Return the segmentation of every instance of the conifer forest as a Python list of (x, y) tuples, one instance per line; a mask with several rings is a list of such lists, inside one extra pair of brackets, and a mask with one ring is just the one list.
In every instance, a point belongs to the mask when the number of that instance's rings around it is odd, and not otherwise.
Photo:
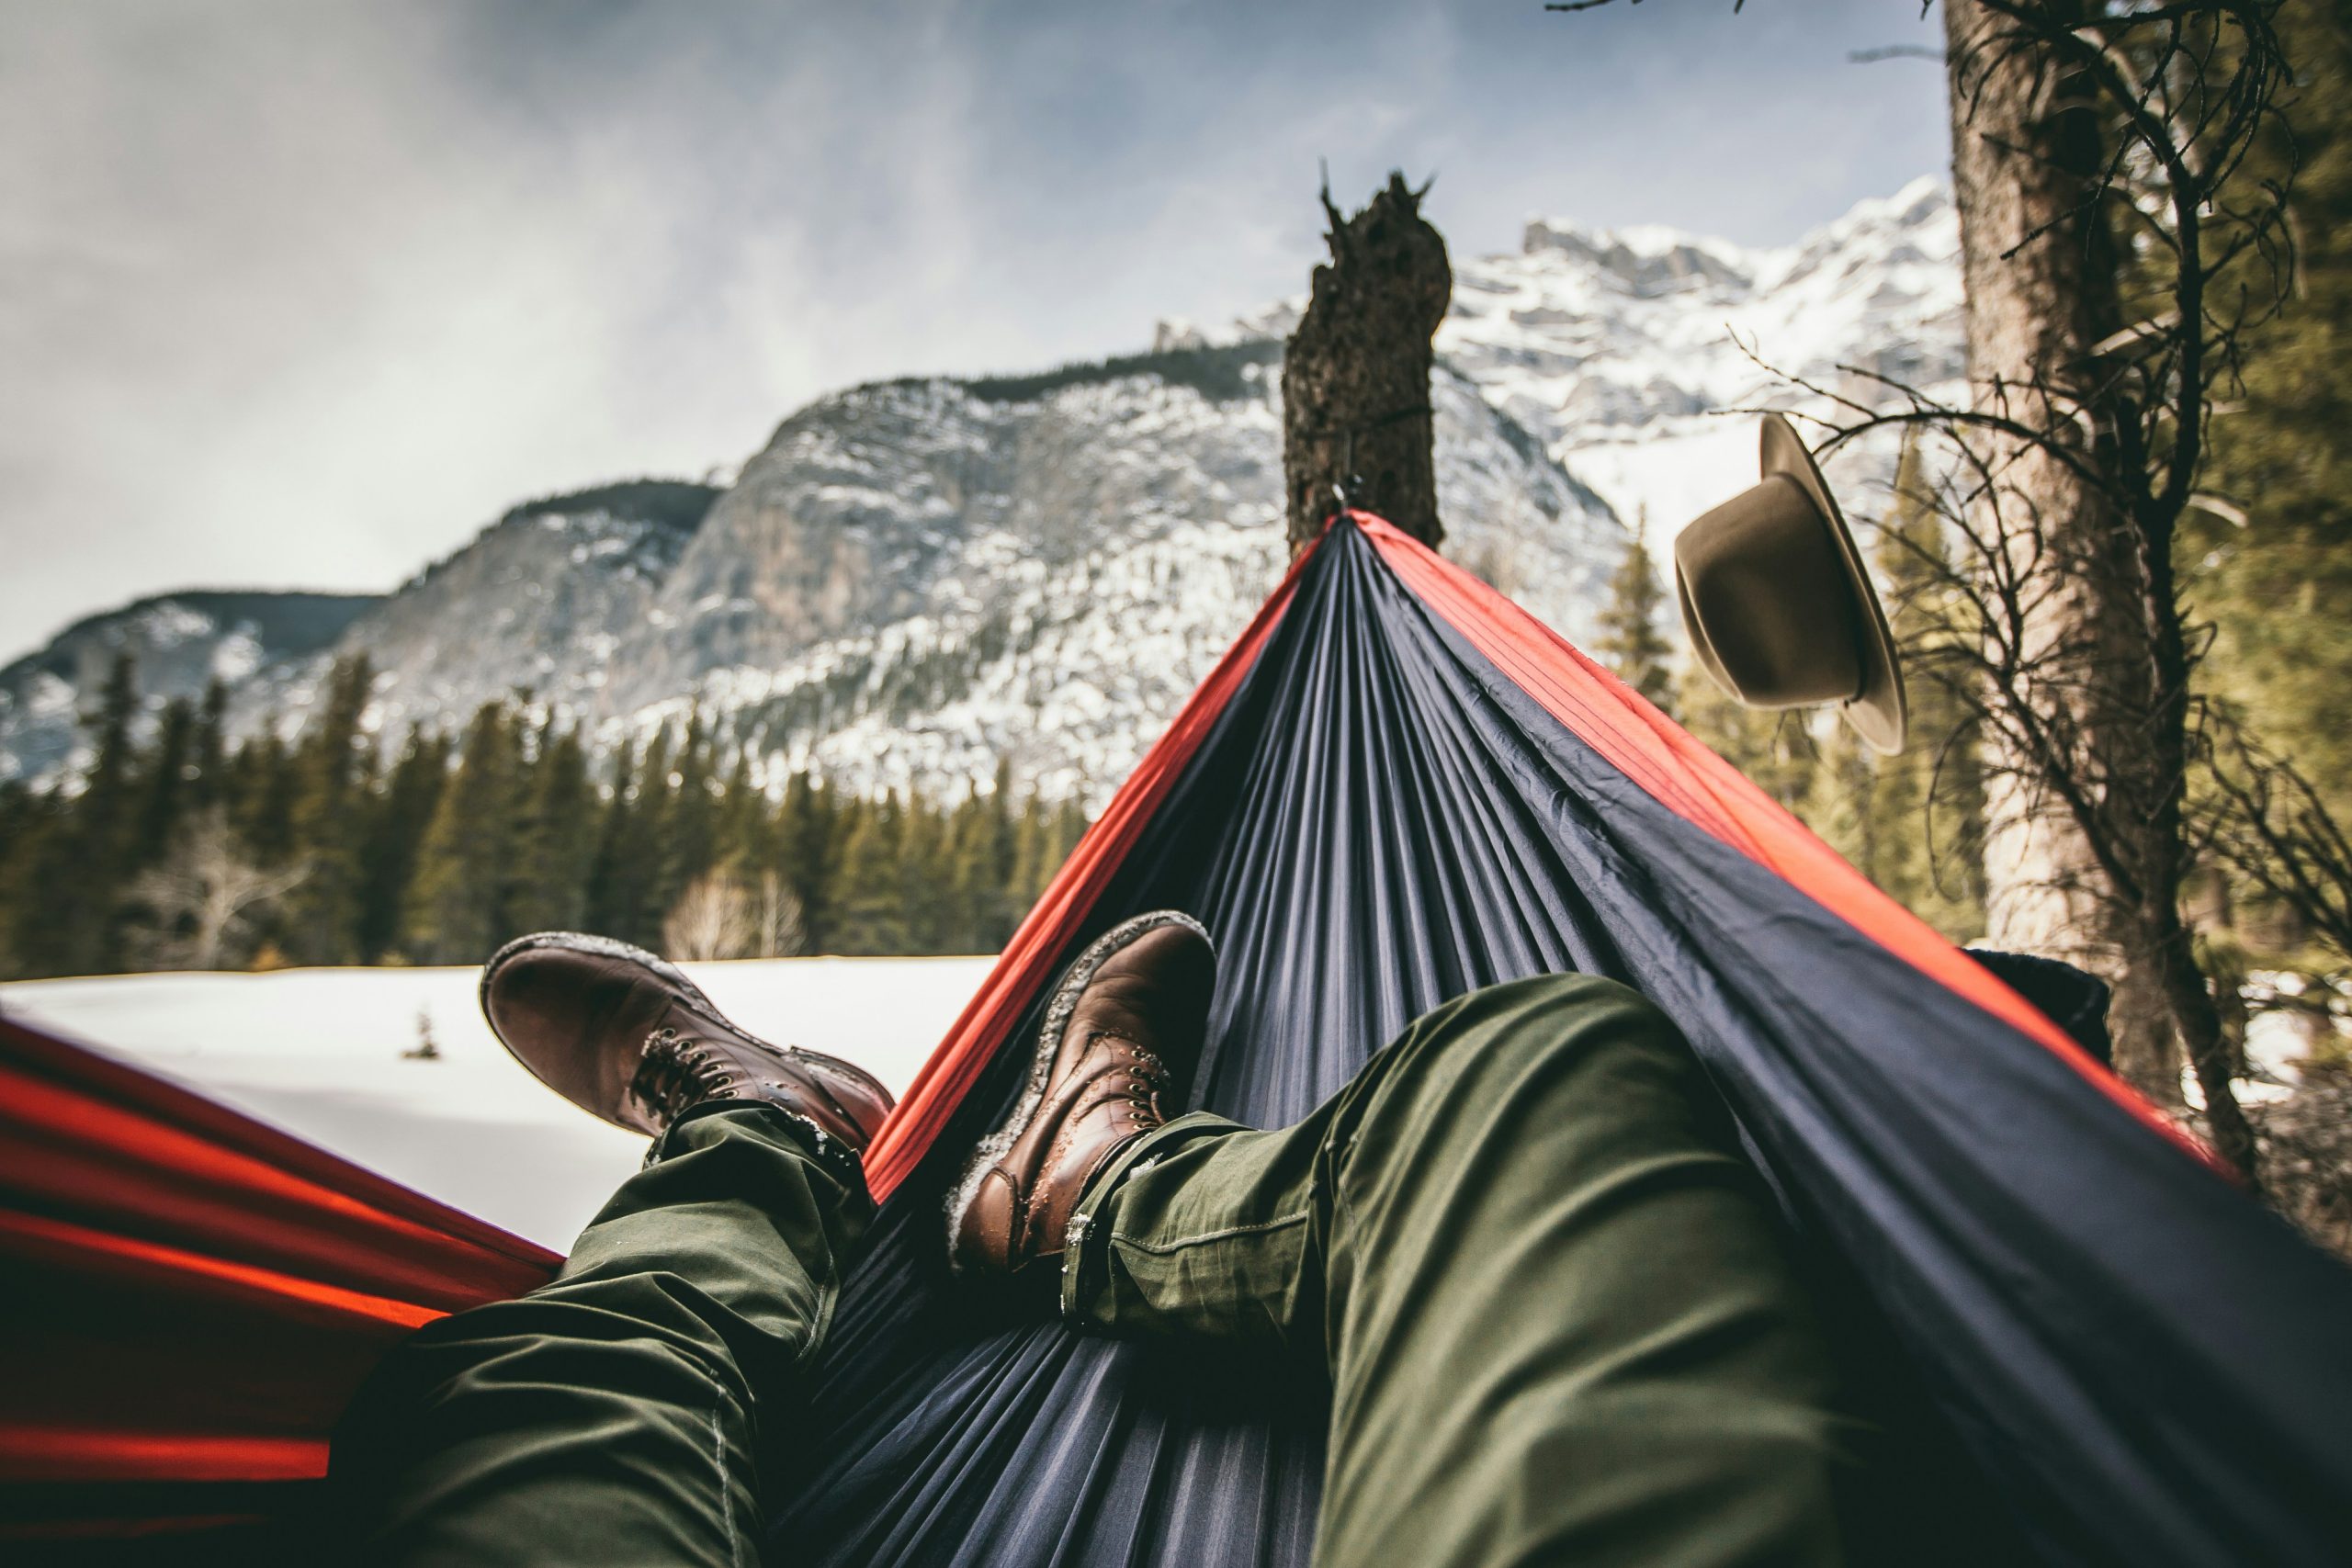
[(224, 695), (168, 705), (143, 743), (133, 739), (132, 669), (120, 661), (91, 725), (92, 762), (77, 792), (0, 785), (0, 950), (11, 977), (151, 969), (474, 963), (511, 937), (549, 928), (591, 930), (687, 958), (997, 952), (1085, 827), (1076, 802), (1016, 797), (1006, 769), (957, 799), (848, 796), (803, 773), (770, 792), (753, 783), (743, 751), (697, 717), (598, 759), (577, 731), (536, 719), (521, 699), (484, 705), (458, 735), (420, 730), (388, 747), (359, 727), (372, 673), (364, 657), (337, 664), (321, 716), (290, 743), (268, 728), (239, 745), (224, 739)]

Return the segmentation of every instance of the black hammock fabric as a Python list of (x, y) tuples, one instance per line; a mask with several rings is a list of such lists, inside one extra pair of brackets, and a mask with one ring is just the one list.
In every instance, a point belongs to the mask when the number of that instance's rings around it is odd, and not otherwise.
[[(1690, 1036), (1784, 1203), (1885, 1435), (1881, 1476), (1901, 1562), (2169, 1564), (2344, 1562), (2352, 1543), (2352, 1279), (2181, 1145), (1996, 982), (1917, 962), (1923, 927), (1840, 884), (1846, 919), (1762, 862), (1827, 854), (1728, 771), (1690, 773), (1694, 744), (1530, 621), (1374, 518), (1348, 517), (1328, 534), (1199, 744), (1060, 944), (1063, 953), (1131, 912), (1173, 905), (1204, 919), (1222, 958), (1199, 1104), (1255, 1124), (1284, 1124), (1336, 1090), (1414, 1016), (1474, 987), (1553, 970), (1609, 974), (1653, 997)], [(776, 1562), (843, 1565), (1307, 1563), (1321, 1467), (1321, 1391), (1285, 1368), (1204, 1363), (1197, 1351), (1086, 1338), (1056, 1323), (988, 1322), (943, 1267), (943, 1191), (967, 1149), (1011, 1102), (1025, 1051), (1000, 1049), (888, 1200), (845, 1290), (770, 1549)]]

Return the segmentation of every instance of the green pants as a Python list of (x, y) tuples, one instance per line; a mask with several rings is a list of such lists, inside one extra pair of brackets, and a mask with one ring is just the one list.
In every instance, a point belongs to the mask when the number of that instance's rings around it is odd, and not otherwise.
[[(1664, 1016), (1623, 986), (1560, 976), (1478, 991), (1420, 1019), (1331, 1100), (1293, 1129), (1261, 1133), (1201, 1114), (1179, 1119), (1136, 1145), (1088, 1193), (1064, 1277), (1065, 1311), (1100, 1331), (1275, 1346), (1329, 1368), (1333, 1412), (1317, 1562), (1329, 1568), (1377, 1564), (1813, 1564), (1843, 1561), (1840, 1500), (1860, 1430), (1838, 1411), (1829, 1359), (1766, 1197), (1702, 1070)], [(336, 1458), (368, 1505), (375, 1560), (401, 1562), (754, 1562), (763, 1410), (786, 1407), (827, 1325), (839, 1257), (863, 1213), (763, 1110), (738, 1107), (682, 1121), (588, 1231), (560, 1280), (530, 1297), (462, 1314), (422, 1332), (379, 1376)]]
[(844, 1189), (801, 1145), (788, 1119), (765, 1106), (729, 1102), (689, 1111), (656, 1144), (648, 1161), (587, 1227), (557, 1280), (521, 1299), (488, 1304), (426, 1325), (379, 1367), (336, 1435), (330, 1491), (347, 1514), (328, 1527), (358, 1534), (357, 1562), (436, 1567), (483, 1564), (758, 1564), (763, 1497), (775, 1495), (781, 1478), (763, 1472), (763, 1422), (785, 1419), (822, 1341), (839, 1291), (835, 1261), (854, 1243), (871, 1210), (863, 1191)]

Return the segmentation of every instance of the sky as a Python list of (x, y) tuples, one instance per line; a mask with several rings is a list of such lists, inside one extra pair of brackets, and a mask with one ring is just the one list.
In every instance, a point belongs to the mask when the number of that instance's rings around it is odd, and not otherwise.
[(890, 375), (1019, 370), (1145, 347), (1160, 318), (1221, 319), (1302, 289), (1320, 250), (1319, 167), (1342, 205), (1359, 205), (1394, 167), (1434, 184), (1426, 209), (1459, 255), (1512, 249), (1531, 214), (1600, 225), (1658, 223), (1775, 244), (1949, 163), (1939, 72), (1919, 59), (1855, 64), (1853, 51), (1938, 42), (1940, 22), (1907, 0), (1656, 0), (1564, 17), (1532, 0), (412, 0), (0, 1), (0, 661), (85, 615), (171, 588), (257, 586), (385, 591), (523, 499), (623, 477), (731, 471), (797, 407), (829, 390)]

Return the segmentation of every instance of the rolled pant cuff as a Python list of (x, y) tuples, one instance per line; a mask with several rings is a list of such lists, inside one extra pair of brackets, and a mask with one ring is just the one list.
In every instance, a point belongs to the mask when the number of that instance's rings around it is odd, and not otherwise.
[(706, 1100), (686, 1109), (650, 1145), (642, 1164), (649, 1168), (665, 1157), (671, 1142), (680, 1129), (706, 1116), (748, 1114), (787, 1134), (794, 1145), (870, 1210), (860, 1155), (826, 1133), (815, 1121), (773, 1101), (748, 1098), (724, 1098)]
[(1065, 1322), (1081, 1328), (1091, 1325), (1081, 1308), (1106, 1277), (1110, 1227), (1095, 1227), (1091, 1222), (1100, 1206), (1129, 1175), (1153, 1163), (1184, 1143), (1236, 1130), (1238, 1124), (1204, 1111), (1182, 1115), (1134, 1140), (1119, 1151), (1090, 1178), (1069, 1221), (1059, 1285), (1059, 1307)]

